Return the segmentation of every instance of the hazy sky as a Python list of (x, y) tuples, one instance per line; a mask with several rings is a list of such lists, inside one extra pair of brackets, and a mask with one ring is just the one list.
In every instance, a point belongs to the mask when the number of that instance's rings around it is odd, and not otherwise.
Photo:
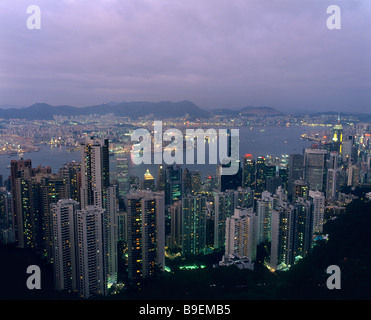
[[(137, 0), (0, 0), (0, 104), (30, 105), (36, 102), (44, 102), (54, 105), (70, 104), (76, 106), (84, 106), (111, 101), (133, 101), (190, 100), (203, 108), (225, 107), (236, 108), (247, 106), (272, 106), (284, 111), (292, 109), (310, 110), (371, 111), (371, 0)], [(26, 8), (34, 3), (41, 8), (41, 30), (29, 30), (26, 25), (27, 17)], [(341, 30), (329, 30), (326, 25), (327, 7), (334, 4), (341, 8)]]

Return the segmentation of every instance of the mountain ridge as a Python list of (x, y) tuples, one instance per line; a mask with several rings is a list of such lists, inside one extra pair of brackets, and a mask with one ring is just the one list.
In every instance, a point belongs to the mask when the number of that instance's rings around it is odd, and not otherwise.
[(7, 119), (45, 120), (52, 120), (54, 115), (65, 116), (73, 116), (97, 114), (102, 115), (112, 113), (116, 116), (126, 116), (135, 119), (146, 116), (151, 118), (158, 119), (181, 117), (187, 116), (191, 120), (204, 118), (208, 118), (213, 115), (250, 115), (261, 116), (282, 115), (282, 112), (270, 107), (254, 107), (250, 106), (235, 110), (222, 108), (211, 110), (205, 110), (188, 100), (174, 102), (168, 101), (150, 102), (144, 101), (118, 102), (120, 103), (113, 102), (105, 103), (83, 107), (76, 107), (68, 105), (63, 105), (55, 106), (45, 103), (35, 103), (27, 107), (17, 108), (0, 109), (0, 118)]

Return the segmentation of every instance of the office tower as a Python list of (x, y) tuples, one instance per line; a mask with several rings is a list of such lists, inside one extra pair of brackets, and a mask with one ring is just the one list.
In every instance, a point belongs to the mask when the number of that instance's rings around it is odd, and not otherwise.
[(253, 211), (253, 208), (245, 209), (236, 208), (234, 211), (234, 214), (226, 219), (226, 237), (225, 256), (231, 255), (236, 256), (240, 258), (247, 257), (251, 262), (256, 260), (257, 241), (256, 226), (256, 217)]
[(127, 194), (129, 190), (130, 185), (129, 184), (129, 159), (125, 157), (120, 158), (122, 157), (116, 159), (116, 167), (118, 186), (120, 199), (124, 199), (124, 198)]
[[(342, 153), (343, 134), (343, 128), (339, 121), (332, 129), (331, 131), (332, 135), (332, 138), (333, 150), (337, 152), (341, 155)], [(340, 122), (340, 119), (339, 120)]]
[(253, 207), (254, 203), (254, 192), (251, 188), (247, 187), (248, 188), (239, 188), (235, 191), (234, 192), (234, 208), (238, 207), (242, 208), (246, 208)]
[(183, 171), (182, 175), (183, 187), (183, 195), (185, 196), (189, 194), (191, 194), (192, 188), (191, 178), (191, 174), (189, 170), (186, 167)]
[(323, 193), (318, 191), (309, 191), (309, 196), (312, 201), (313, 207), (313, 213), (312, 211), (313, 219), (313, 233), (317, 234), (321, 234), (323, 231), (324, 218), (325, 202), (325, 197)]
[(303, 178), (304, 158), (304, 156), (299, 154), (291, 154), (289, 155), (288, 174), (288, 195), (292, 195), (293, 191), (293, 185), (294, 181), (298, 180)]
[(328, 169), (327, 177), (326, 194), (326, 198), (330, 200), (336, 200), (338, 196), (340, 186), (341, 170), (339, 169)]
[(186, 256), (192, 254), (194, 255), (199, 254), (203, 254), (206, 247), (206, 197), (199, 195), (189, 195), (191, 196), (184, 197), (182, 201), (182, 253)]
[(256, 167), (256, 171), (255, 190), (255, 195), (259, 198), (264, 190), (265, 190), (266, 186), (266, 165), (265, 158), (261, 156), (259, 156), (258, 158), (257, 156)]
[(66, 186), (67, 197), (68, 199), (72, 199), (80, 203), (81, 174), (81, 163), (79, 162), (68, 162), (64, 167), (59, 169), (58, 174), (59, 176), (63, 178), (65, 186)]
[(278, 176), (281, 180), (281, 185), (286, 191), (288, 188), (288, 171), (287, 167), (279, 167), (278, 172)]
[(104, 265), (105, 283), (109, 289), (112, 284), (117, 283), (118, 261), (117, 253), (118, 233), (118, 210), (117, 187), (118, 186), (114, 185), (107, 188), (106, 197), (107, 198), (105, 210), (103, 214), (103, 231), (104, 253)]
[(153, 277), (157, 267), (164, 271), (165, 263), (165, 215), (164, 192), (155, 192), (147, 190), (138, 191), (128, 196), (128, 275), (130, 281), (138, 285), (142, 282), (142, 279)]
[(355, 141), (354, 139), (354, 135), (345, 135), (345, 136), (342, 143), (342, 161), (344, 162), (348, 162), (352, 160), (352, 152)]
[(60, 291), (62, 290), (73, 291), (77, 289), (77, 270), (76, 251), (77, 247), (75, 241), (75, 228), (74, 217), (79, 205), (76, 201), (69, 199), (64, 199), (52, 204), (51, 205), (53, 227), (53, 260), (54, 282), (54, 286), (56, 290)]
[(170, 218), (171, 224), (170, 240), (169, 247), (173, 249), (177, 247), (181, 249), (182, 243), (182, 201), (178, 200), (179, 201), (174, 202), (169, 208), (171, 219)]
[(274, 176), (276, 177), (267, 177), (266, 184), (266, 190), (271, 193), (274, 194), (276, 191), (278, 187), (282, 185), (282, 178), (278, 176)]
[(82, 209), (76, 211), (75, 219), (76, 227), (77, 258), (77, 273), (79, 296), (85, 299), (95, 295), (104, 295), (106, 287), (104, 272), (104, 256), (103, 233), (103, 226), (102, 221), (105, 210), (100, 207), (88, 205)]
[(308, 199), (309, 193), (309, 183), (301, 179), (299, 180), (294, 181), (293, 185), (293, 189), (292, 200), (294, 202), (300, 197), (307, 199)]
[(144, 179), (142, 185), (143, 185), (143, 189), (148, 189), (152, 191), (155, 191), (155, 184), (154, 179), (152, 175), (149, 171), (149, 169), (147, 169), (144, 175)]
[(246, 154), (243, 159), (242, 170), (242, 187), (245, 188), (249, 187), (253, 189), (255, 188), (255, 161), (252, 156), (251, 154)]
[(168, 165), (165, 169), (165, 205), (169, 205), (178, 200), (181, 200), (182, 196), (182, 170), (180, 166), (178, 165)]
[(320, 191), (325, 192), (325, 189), (327, 177), (327, 160), (326, 162), (327, 155), (327, 151), (319, 149), (305, 149), (304, 162), (304, 180), (308, 182), (310, 190), (316, 190)]
[(232, 216), (234, 211), (235, 205), (235, 197), (234, 190), (228, 190), (224, 192), (213, 192), (214, 200), (214, 249), (223, 248), (225, 245), (225, 224), (226, 218)]
[(89, 205), (94, 205), (100, 207), (104, 207), (104, 198), (106, 189), (109, 187), (109, 156), (108, 139), (96, 139), (92, 138), (87, 138), (85, 142), (81, 144), (81, 209)]
[(198, 171), (192, 171), (194, 170), (190, 171), (190, 176), (191, 190), (191, 194), (193, 194), (193, 195), (198, 193), (201, 192), (201, 186), (202, 182), (201, 177), (201, 171), (197, 170)]
[[(239, 136), (233, 136), (231, 129), (227, 129), (227, 150), (226, 157), (229, 157), (229, 162), (226, 164), (222, 163), (224, 159), (220, 159), (222, 164), (217, 166), (217, 175), (219, 175), (219, 181), (220, 191), (223, 191), (232, 189), (236, 189), (241, 186), (242, 182), (242, 175), (241, 162), (239, 159)], [(237, 173), (229, 175), (223, 174), (223, 168), (230, 168), (232, 167), (237, 168)], [(219, 135), (219, 139), (224, 139), (222, 135)], [(232, 150), (235, 152), (232, 155)]]
[(161, 163), (158, 167), (157, 187), (157, 191), (165, 191), (165, 186), (166, 180), (164, 167)]
[(351, 186), (354, 187), (358, 185), (359, 183), (360, 170), (358, 166), (356, 165), (349, 165), (348, 171), (348, 175), (347, 186)]
[(207, 192), (211, 192), (215, 190), (219, 190), (218, 183), (218, 177), (215, 175), (208, 175), (210, 176), (206, 177), (205, 185), (206, 189)]
[[(221, 174), (222, 172), (223, 165), (218, 165), (219, 169), (220, 170), (216, 173), (220, 175), (219, 179), (220, 183), (220, 189), (222, 192), (228, 190), (234, 190), (241, 186), (242, 178), (242, 168), (241, 170), (240, 160), (232, 160), (238, 168), (238, 170), (236, 174), (232, 175), (226, 175)], [(229, 168), (230, 165), (225, 166)]]
[(257, 244), (270, 241), (271, 239), (271, 218), (273, 207), (273, 198), (270, 193), (266, 191), (262, 193), (261, 199), (256, 200), (256, 211), (257, 223), (256, 221), (257, 229)]

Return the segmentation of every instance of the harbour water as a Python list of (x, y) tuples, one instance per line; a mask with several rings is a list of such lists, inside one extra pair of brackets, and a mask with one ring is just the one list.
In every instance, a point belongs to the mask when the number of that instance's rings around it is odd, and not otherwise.
[[(312, 142), (302, 140), (300, 134), (316, 131), (323, 131), (323, 127), (301, 127), (239, 127), (240, 145), (240, 159), (247, 153), (252, 155), (255, 159), (258, 156), (267, 156), (280, 157), (284, 155), (295, 153), (303, 154), (303, 149), (310, 146)], [(73, 161), (80, 161), (80, 151), (74, 151), (70, 152), (66, 147), (58, 147), (42, 146), (40, 151), (27, 153), (23, 155), (23, 159), (31, 159), (33, 167), (37, 167), (39, 165), (52, 167), (52, 173), (57, 173), (59, 168), (63, 167), (65, 163)], [(137, 176), (141, 179), (148, 168), (156, 180), (158, 165), (135, 165), (129, 160), (129, 175)], [(5, 181), (10, 174), (10, 160), (19, 159), (19, 155), (0, 155), (0, 173)], [(216, 165), (209, 165), (206, 160), (206, 164), (181, 165), (191, 170), (200, 170), (203, 178), (207, 175), (215, 174), (216, 170)], [(115, 154), (110, 157), (110, 169), (112, 173), (116, 168), (116, 158), (123, 156), (119, 154)]]

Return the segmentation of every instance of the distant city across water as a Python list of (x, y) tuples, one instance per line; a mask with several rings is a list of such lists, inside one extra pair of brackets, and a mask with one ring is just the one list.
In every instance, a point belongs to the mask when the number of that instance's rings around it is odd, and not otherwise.
[[(239, 147), (241, 160), (245, 154), (251, 154), (255, 159), (259, 156), (269, 156), (278, 157), (295, 153), (302, 154), (304, 148), (311, 147), (312, 141), (305, 141), (301, 139), (301, 134), (313, 132), (323, 132), (325, 127), (306, 127), (302, 126), (292, 127), (260, 127), (238, 127), (239, 131), (240, 143)], [(58, 147), (42, 146), (40, 151), (27, 153), (23, 155), (23, 159), (32, 159), (32, 167), (43, 166), (50, 166), (53, 173), (57, 173), (59, 168), (63, 167), (65, 163), (73, 161), (80, 161), (80, 151), (69, 152), (67, 147)], [(158, 164), (144, 165), (136, 165), (129, 161), (129, 174), (132, 176), (137, 176), (142, 180), (147, 168), (156, 180), (157, 178), (158, 168)], [(206, 164), (183, 164), (182, 167), (191, 170), (200, 170), (203, 178), (216, 173), (216, 165), (210, 165), (206, 159)], [(0, 173), (5, 181), (10, 174), (10, 161), (20, 158), (16, 155), (0, 155)], [(110, 157), (110, 171), (113, 172), (116, 168), (116, 159), (125, 156), (120, 154), (115, 154)]]

